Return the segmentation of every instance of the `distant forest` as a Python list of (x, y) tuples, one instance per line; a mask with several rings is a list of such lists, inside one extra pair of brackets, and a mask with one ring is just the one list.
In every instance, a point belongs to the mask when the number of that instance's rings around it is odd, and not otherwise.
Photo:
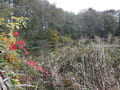
[(94, 38), (94, 36), (98, 36), (102, 38), (106, 38), (109, 34), (112, 34), (114, 36), (120, 36), (120, 10), (114, 11), (116, 10), (109, 10), (100, 12), (90, 8), (89, 9), (78, 13), (77, 15), (72, 12), (67, 12), (61, 9), (62, 8), (57, 8), (56, 6), (51, 4), (46, 0), (0, 0), (0, 16), (6, 18), (6, 21), (13, 21), (9, 19), (11, 16), (20, 17), (26, 17), (30, 20), (27, 21), (27, 28), (26, 28), (21, 27), (20, 30), (21, 37), (25, 39), (29, 45), (36, 46), (40, 44), (41, 42), (44, 43), (48, 42), (52, 44), (55, 44), (59, 42), (66, 42), (79, 39), (86, 36), (90, 38)]

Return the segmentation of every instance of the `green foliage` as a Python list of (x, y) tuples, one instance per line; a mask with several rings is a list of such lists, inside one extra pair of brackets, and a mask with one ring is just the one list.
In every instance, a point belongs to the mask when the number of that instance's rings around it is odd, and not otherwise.
[(65, 43), (67, 43), (68, 41), (68, 43), (73, 41), (71, 37), (71, 35), (63, 35), (65, 36), (60, 36), (60, 42)]
[(10, 12), (11, 10), (8, 5), (8, 3), (0, 3), (0, 17), (7, 18), (10, 16)]
[(57, 35), (57, 31), (53, 30), (49, 28), (49, 30), (48, 28), (45, 34), (46, 39), (47, 39), (50, 44), (54, 44), (54, 45), (58, 43), (59, 39), (59, 36)]
[[(23, 30), (20, 32), (22, 33), (21, 37), (23, 37), (29, 43), (33, 44), (31, 40), (31, 39), (36, 41), (37, 40), (44, 40), (44, 30), (48, 29), (46, 28), (51, 28), (54, 30), (58, 31), (59, 35), (63, 36), (67, 34), (71, 34), (72, 35), (71, 38), (76, 40), (86, 35), (92, 38), (96, 35), (102, 37), (107, 37), (108, 34), (111, 33), (114, 35), (118, 35), (119, 37), (119, 25), (118, 20), (119, 18), (114, 15), (117, 15), (119, 13), (119, 9), (118, 11), (113, 10), (109, 10), (104, 12), (98, 12), (91, 8), (87, 10), (84, 12), (80, 12), (79, 14), (75, 15), (74, 13), (70, 13), (66, 12), (59, 8), (56, 8), (56, 6), (50, 4), (48, 1), (44, 0), (12, 0), (14, 1), (13, 4), (12, 8), (9, 8), (7, 4), (8, 3), (2, 3), (0, 6), (0, 8), (3, 8), (0, 11), (1, 16), (5, 17), (12, 16), (10, 15), (12, 12), (12, 15), (17, 17), (24, 16), (28, 17), (29, 18), (28, 25), (26, 29), (22, 27)], [(8, 5), (10, 3), (9, 1)]]
[[(119, 28), (118, 23), (116, 19), (115, 15), (118, 11), (113, 10), (104, 12), (98, 12), (91, 8), (87, 10), (84, 12), (80, 12), (80, 13), (76, 15), (73, 13), (66, 12), (59, 8), (56, 8), (56, 6), (50, 4), (48, 1), (44, 0), (14, 0), (14, 4), (12, 7), (13, 16), (18, 16), (16, 17), (25, 16), (29, 18), (28, 24), (26, 29), (22, 27), (23, 30), (19, 31), (21, 32), (21, 37), (25, 39), (30, 45), (34, 44), (33, 40), (34, 41), (45, 40), (44, 35), (45, 30), (49, 28), (50, 28), (57, 31), (59, 34), (59, 36), (63, 36), (67, 34), (71, 34), (71, 38), (76, 40), (82, 37), (87, 35), (88, 37), (92, 38), (96, 35), (100, 37), (107, 37), (108, 34), (111, 33), (115, 35), (119, 35)], [(8, 10), (9, 11), (11, 12), (12, 11)], [(32, 39), (33, 41), (31, 41)]]
[(114, 16), (107, 13), (102, 12), (98, 12), (92, 9), (90, 9), (84, 13), (80, 15), (79, 15), (82, 19), (81, 24), (82, 22), (83, 29), (84, 29), (86, 34), (90, 37), (94, 37), (96, 35), (102, 37), (107, 37), (109, 33), (110, 33), (114, 34), (118, 26), (117, 25), (117, 21)]

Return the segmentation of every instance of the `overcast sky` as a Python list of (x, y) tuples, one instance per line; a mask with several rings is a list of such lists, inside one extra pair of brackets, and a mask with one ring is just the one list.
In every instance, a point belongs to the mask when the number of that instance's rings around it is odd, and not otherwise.
[(111, 9), (115, 9), (116, 10), (120, 9), (120, 0), (48, 0), (49, 2), (56, 5), (57, 7), (62, 8), (66, 11), (71, 11), (77, 13), (81, 10), (85, 9), (92, 8), (96, 10), (101, 11)]

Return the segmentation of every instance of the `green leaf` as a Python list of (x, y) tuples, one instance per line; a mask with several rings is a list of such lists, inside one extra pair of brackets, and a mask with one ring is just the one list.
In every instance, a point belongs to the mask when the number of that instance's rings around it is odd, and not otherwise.
[(5, 48), (3, 49), (7, 49), (6, 45), (0, 43), (0, 47)]
[(0, 63), (1, 63), (6, 61), (4, 59), (0, 59)]
[(20, 27), (16, 25), (16, 28), (19, 29), (20, 29)]

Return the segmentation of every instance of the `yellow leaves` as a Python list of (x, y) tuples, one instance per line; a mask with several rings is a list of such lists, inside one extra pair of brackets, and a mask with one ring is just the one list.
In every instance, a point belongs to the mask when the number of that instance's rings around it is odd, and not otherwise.
[[(0, 33), (0, 46), (1, 44), (0, 49), (4, 51), (5, 51), (5, 52), (2, 57), (3, 60), (4, 58), (4, 61), (8, 62), (9, 67), (16, 69), (18, 69), (21, 64), (21, 61), (19, 59), (19, 55), (18, 57), (19, 53), (18, 55), (17, 50), (11, 51), (8, 50), (10, 46), (11, 43), (15, 43), (14, 44), (16, 43), (16, 39), (14, 35), (13, 37), (13, 33), (18, 30), (20, 29), (21, 25), (25, 27), (27, 23), (26, 22), (25, 20), (28, 20), (28, 18), (20, 17), (11, 17), (12, 22), (8, 22), (6, 23), (4, 18), (0, 18), (0, 25), (4, 27), (2, 28), (1, 29), (2, 33)], [(3, 47), (2, 46), (2, 45), (6, 47), (5, 48)]]
[(17, 85), (20, 84), (19, 80), (17, 79), (11, 79), (13, 85)]
[(15, 16), (11, 17), (11, 19), (15, 20), (15, 22), (16, 22), (19, 23), (17, 22), (21, 23), (21, 21), (25, 18), (23, 17), (13, 17)]
[(22, 25), (26, 28), (27, 22), (26, 24), (26, 20), (30, 20), (26, 17), (11, 17), (11, 19), (15, 20), (16, 23), (15, 24), (16, 27), (14, 28), (19, 29), (21, 24)]
[(4, 32), (1, 36), (0, 34), (0, 38), (1, 42), (4, 42), (2, 43), (9, 47), (10, 43), (15, 43), (16, 42), (16, 38), (13, 38), (12, 33), (12, 32), (8, 34), (11, 38), (9, 38), (5, 37), (5, 33)]
[(12, 17), (10, 18), (14, 21), (13, 22), (7, 23), (6, 26), (7, 27), (13, 30), (17, 29), (18, 31), (20, 29), (20, 25), (23, 25), (25, 28), (27, 23), (26, 24), (26, 20), (28, 20), (28, 18), (24, 17)]
[(12, 53), (7, 53), (6, 55), (5, 53), (5, 58), (7, 61), (8, 62), (12, 63), (16, 62), (17, 58), (17, 56)]
[(20, 25), (21, 24), (14, 22), (16, 23), (9, 23), (5, 26), (13, 30), (15, 29), (19, 29)]
[(4, 18), (0, 18), (0, 25), (5, 21)]
[[(5, 52), (7, 53), (3, 55), (5, 56), (1, 57), (4, 58), (5, 61), (9, 63), (13, 66), (14, 64), (14, 68), (18, 68), (20, 64), (20, 62), (18, 60), (17, 52), (16, 54), (15, 51), (10, 51), (12, 52)], [(3, 32), (0, 36), (0, 40), (1, 42), (0, 43), (6, 46), (6, 49), (10, 47), (8, 46), (12, 43), (16, 43), (16, 38), (14, 38), (12, 34), (13, 32), (11, 29), (9, 34), (8, 34), (10, 37), (11, 38), (7, 38), (5, 35), (7, 34), (4, 33)], [(1, 46), (0, 49), (3, 49)], [(3, 53), (3, 52), (2, 51), (2, 53)]]
[(57, 35), (57, 31), (53, 30), (49, 28), (47, 31), (46, 35), (48, 39), (49, 43), (53, 43), (54, 44), (58, 43), (59, 39), (59, 36)]
[(15, 68), (13, 69), (19, 69), (19, 67), (21, 64), (21, 62), (16, 54), (17, 53), (11, 52), (6, 54), (5, 53), (5, 58), (6, 62), (7, 62), (13, 66), (10, 66)]
[(18, 22), (22, 19), (19, 17), (14, 17), (14, 16), (10, 18), (16, 20), (16, 22)]
[(17, 85), (20, 84), (19, 80), (19, 76), (15, 75), (12, 75), (10, 81), (11, 79), (11, 81), (13, 85)]
[(16, 27), (15, 25), (16, 29), (20, 29), (20, 28), (17, 24)]

